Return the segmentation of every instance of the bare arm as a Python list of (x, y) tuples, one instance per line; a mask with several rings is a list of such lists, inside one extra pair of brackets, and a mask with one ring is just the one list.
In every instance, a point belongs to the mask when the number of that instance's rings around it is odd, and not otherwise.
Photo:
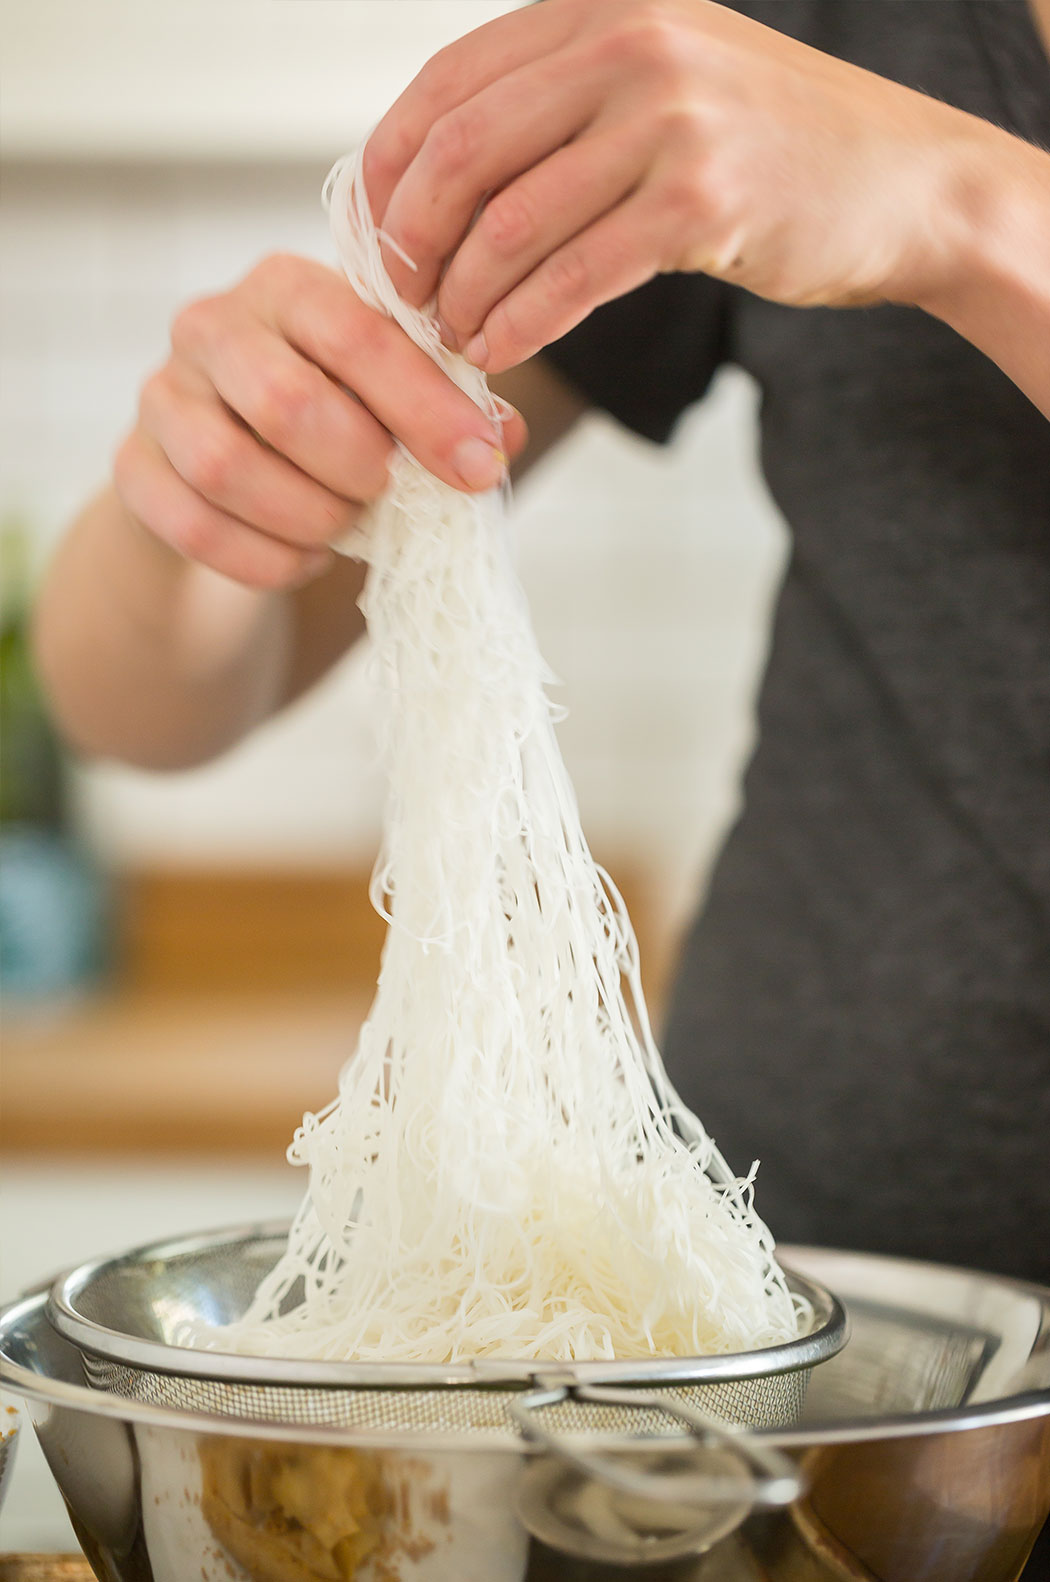
[[(356, 602), (364, 573), (359, 563), (331, 554), (326, 545), (383, 485), (391, 434), (327, 380), (315, 382), (313, 402), (303, 403), (284, 442), (311, 471), (257, 442), (245, 428), (228, 435), (225, 469), (238, 480), (221, 482), (224, 466), (207, 401), (177, 400), (171, 387), (184, 375), (168, 368), (168, 390), (145, 395), (139, 425), (118, 457), (117, 478), (78, 516), (52, 562), (36, 608), (35, 638), (38, 664), (60, 726), (79, 749), (156, 769), (187, 768), (221, 753), (323, 676), (364, 630)], [(531, 416), (530, 464), (571, 427), (583, 404), (556, 373), (535, 361), (495, 381), (500, 394)], [(432, 369), (430, 415), (401, 418), (404, 440), (450, 482), (464, 483), (450, 459), (462, 434), (477, 418), (469, 403)], [(387, 422), (396, 427), (398, 390), (421, 391), (431, 373), (416, 364), (406, 380), (403, 346), (397, 345), (392, 367), (357, 379), (389, 389)], [(247, 533), (245, 522), (262, 510), (250, 494), (266, 494), (271, 513), (281, 486), (289, 492), (285, 519), (266, 517), (266, 528)], [(290, 285), (301, 292), (319, 265), (285, 260)], [(229, 334), (231, 306), (218, 299), (211, 309), (216, 342)], [(323, 280), (325, 313), (353, 294), (332, 276), (340, 296), (330, 297), (331, 280)], [(515, 418), (506, 431), (511, 449), (521, 448), (525, 427)], [(318, 474), (328, 480), (315, 494), (303, 490)], [(215, 500), (223, 494), (238, 513), (229, 516)], [(253, 377), (262, 386), (268, 377), (265, 360)], [(274, 477), (276, 459), (286, 462), (287, 472)], [(268, 421), (260, 405), (251, 414)]]
[(363, 623), (355, 603), (363, 568), (348, 559), (335, 560), (320, 576), (300, 587), (268, 590), (246, 586), (180, 555), (131, 515), (111, 485), (87, 505), (58, 549), (37, 602), (34, 633), (38, 667), (56, 719), (70, 743), (87, 754), (112, 757), (153, 769), (186, 768), (217, 756), (315, 680), (352, 643)]
[(961, 175), (951, 213), (953, 240), (950, 265), (928, 286), (915, 292), (914, 302), (955, 329), (998, 364), (1044, 414), (1050, 419), (1050, 155), (989, 126), (981, 152)]

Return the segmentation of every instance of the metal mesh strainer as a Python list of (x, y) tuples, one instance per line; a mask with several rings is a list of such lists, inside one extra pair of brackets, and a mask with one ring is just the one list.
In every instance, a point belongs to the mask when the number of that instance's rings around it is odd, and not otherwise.
[[(216, 1326), (238, 1318), (287, 1243), (286, 1224), (236, 1229), (148, 1247), (82, 1266), (54, 1283), (48, 1302), (49, 1323), (78, 1350), (86, 1384), (109, 1397), (163, 1408), (193, 1422), (225, 1420), (230, 1430), (331, 1440), (333, 1432), (350, 1445), (405, 1448), (447, 1464), (461, 1452), (513, 1451), (530, 1466), (519, 1495), (529, 1506), (528, 1528), (557, 1547), (584, 1543), (556, 1513), (554, 1493), (569, 1481), (646, 1515), (642, 1525), (676, 1529), (670, 1546), (691, 1549), (756, 1507), (782, 1507), (798, 1497), (803, 1482), (794, 1462), (747, 1430), (788, 1426), (799, 1420), (812, 1367), (841, 1349), (847, 1335), (844, 1309), (822, 1286), (792, 1275), (788, 1281), (811, 1302), (816, 1319), (809, 1335), (790, 1343), (738, 1355), (564, 1364), (479, 1359), (464, 1364), (393, 1366), (253, 1357), (192, 1348), (179, 1342), (201, 1324)], [(548, 1489), (552, 1464), (561, 1469)]]
[[(843, 1309), (826, 1290), (796, 1276), (790, 1282), (812, 1302), (816, 1319), (811, 1334), (788, 1344), (736, 1355), (608, 1363), (550, 1364), (485, 1361), (437, 1366), (354, 1364), (251, 1357), (191, 1349), (178, 1343), (191, 1323), (223, 1324), (239, 1316), (286, 1245), (285, 1224), (230, 1230), (137, 1249), (124, 1255), (84, 1265), (55, 1282), (47, 1309), (51, 1323), (81, 1351), (87, 1383), (123, 1398), (255, 1422), (331, 1427), (369, 1434), (484, 1437), (521, 1443), (520, 1403), (530, 1390), (560, 1391), (544, 1415), (552, 1432), (648, 1437), (682, 1432), (666, 1410), (678, 1406), (725, 1424), (753, 1429), (786, 1426), (799, 1420), (812, 1367), (839, 1350), (847, 1337)], [(655, 1404), (631, 1406), (588, 1399), (589, 1385), (624, 1385), (655, 1396)]]
[[(490, 1441), (519, 1435), (512, 1409), (524, 1393), (481, 1386), (422, 1390), (398, 1388), (354, 1389), (259, 1385), (135, 1368), (84, 1352), (85, 1380), (93, 1387), (127, 1399), (178, 1410), (253, 1421), (344, 1429), (355, 1433), (408, 1436), (487, 1436)], [(689, 1406), (722, 1423), (755, 1429), (787, 1426), (800, 1418), (808, 1374), (802, 1370), (765, 1379), (667, 1387), (660, 1390), (661, 1400)], [(549, 1431), (560, 1434), (595, 1434), (647, 1438), (681, 1433), (681, 1427), (662, 1409), (605, 1404), (571, 1392), (547, 1410)], [(523, 1382), (523, 1389), (556, 1379), (563, 1388), (562, 1374), (539, 1371)]]

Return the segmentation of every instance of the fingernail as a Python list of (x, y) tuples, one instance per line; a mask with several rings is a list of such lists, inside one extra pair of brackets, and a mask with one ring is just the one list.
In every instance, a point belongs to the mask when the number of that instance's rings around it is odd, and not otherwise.
[(484, 333), (480, 332), (465, 347), (463, 354), (467, 361), (480, 369), (485, 369), (489, 356), (489, 349)]
[(459, 442), (453, 453), (453, 462), (463, 482), (471, 489), (480, 490), (494, 487), (501, 482), (506, 469), (506, 458), (503, 452), (480, 438), (468, 437)]

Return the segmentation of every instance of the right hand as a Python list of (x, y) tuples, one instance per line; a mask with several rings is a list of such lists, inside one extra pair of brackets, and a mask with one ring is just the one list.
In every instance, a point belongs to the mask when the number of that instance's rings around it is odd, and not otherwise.
[(393, 322), (364, 305), (341, 275), (315, 261), (277, 254), (263, 261), (229, 292), (190, 303), (173, 321), (171, 358), (144, 384), (136, 424), (115, 457), (116, 490), (128, 512), (181, 555), (251, 587), (273, 589), (296, 587), (325, 571), (331, 560), (330, 548), (386, 486), (394, 436), (435, 475), (459, 489), (482, 490), (499, 483), (507, 457), (525, 445), (525, 423), (513, 412), (499, 430)]

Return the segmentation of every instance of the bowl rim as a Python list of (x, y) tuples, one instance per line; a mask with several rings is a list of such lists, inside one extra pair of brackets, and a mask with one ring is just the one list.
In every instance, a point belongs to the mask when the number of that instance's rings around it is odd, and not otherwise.
[(83, 1315), (77, 1307), (78, 1297), (96, 1278), (122, 1267), (171, 1260), (222, 1247), (273, 1242), (277, 1254), (288, 1238), (289, 1221), (270, 1221), (226, 1227), (145, 1244), (123, 1253), (90, 1260), (56, 1276), (47, 1295), (47, 1317), (59, 1334), (82, 1350), (118, 1363), (158, 1373), (256, 1385), (370, 1389), (428, 1389), (466, 1387), (534, 1388), (576, 1384), (635, 1384), (648, 1388), (678, 1384), (714, 1384), (771, 1377), (812, 1368), (840, 1351), (848, 1339), (849, 1325), (844, 1305), (821, 1282), (785, 1267), (789, 1287), (811, 1301), (819, 1322), (810, 1333), (794, 1340), (751, 1351), (703, 1356), (580, 1362), (486, 1359), (447, 1364), (352, 1362), (247, 1355), (174, 1345), (120, 1332)]
[[(410, 1450), (469, 1450), (474, 1453), (527, 1453), (530, 1447), (522, 1441), (467, 1434), (385, 1434), (326, 1425), (304, 1425), (259, 1418), (241, 1418), (155, 1405), (56, 1379), (18, 1363), (9, 1355), (9, 1341), (47, 1323), (47, 1290), (39, 1290), (0, 1309), (0, 1382), (27, 1400), (41, 1402), (47, 1409), (71, 1410), (143, 1427), (294, 1443), (377, 1446)], [(1050, 1415), (1050, 1390), (1024, 1392), (1007, 1398), (972, 1405), (878, 1418), (854, 1418), (833, 1424), (752, 1430), (744, 1435), (787, 1450), (925, 1436), (967, 1428), (1002, 1426)]]

